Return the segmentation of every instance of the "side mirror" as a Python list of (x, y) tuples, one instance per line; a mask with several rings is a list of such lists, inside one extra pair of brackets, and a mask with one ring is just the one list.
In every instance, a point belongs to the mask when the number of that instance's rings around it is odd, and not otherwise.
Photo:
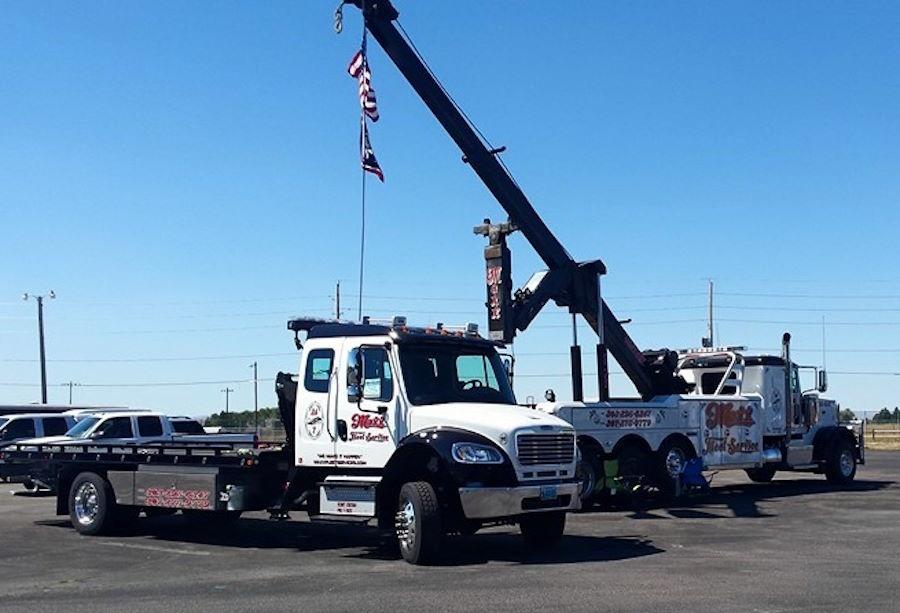
[(827, 373), (824, 369), (817, 372), (817, 390), (823, 393), (827, 391), (828, 387), (827, 377)]
[(354, 349), (350, 351), (348, 358), (346, 379), (348, 399), (348, 402), (359, 403), (362, 397), (362, 391), (360, 385), (363, 376), (362, 369), (362, 362), (359, 349)]

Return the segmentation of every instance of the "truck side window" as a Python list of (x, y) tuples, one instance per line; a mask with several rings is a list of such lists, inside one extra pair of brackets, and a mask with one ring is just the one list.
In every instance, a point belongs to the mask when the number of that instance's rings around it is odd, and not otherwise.
[(13, 440), (27, 438), (34, 438), (36, 435), (34, 421), (30, 418), (25, 418), (11, 421), (3, 431), (1, 440)]
[(151, 416), (145, 416), (143, 417), (138, 417), (138, 425), (139, 435), (143, 437), (160, 436), (163, 434), (163, 430), (161, 421), (159, 417)]
[(330, 380), (334, 358), (334, 351), (330, 349), (315, 349), (310, 352), (307, 358), (304, 382), (305, 390), (313, 392), (328, 393)]
[(96, 428), (97, 435), (96, 438), (103, 439), (132, 438), (131, 417), (115, 417), (107, 420)]
[(393, 399), (393, 378), (387, 351), (383, 348), (363, 347), (361, 351), (363, 363), (364, 380), (362, 384), (364, 398), (372, 400), (387, 401)]
[(69, 427), (65, 418), (61, 417), (52, 417), (50, 418), (43, 418), (42, 422), (43, 424), (44, 436), (54, 436), (63, 435), (68, 431)]

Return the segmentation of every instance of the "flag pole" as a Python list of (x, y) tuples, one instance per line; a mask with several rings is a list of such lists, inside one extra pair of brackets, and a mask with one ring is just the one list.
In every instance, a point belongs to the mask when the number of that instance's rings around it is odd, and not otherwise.
[[(362, 177), (361, 202), (361, 228), (360, 251), (359, 276), (358, 311), (358, 322), (362, 321), (363, 292), (364, 270), (365, 231), (366, 219), (366, 177), (367, 171), (363, 168), (361, 173)], [(365, 129), (365, 119), (364, 115), (362, 119), (363, 125), (363, 129)]]

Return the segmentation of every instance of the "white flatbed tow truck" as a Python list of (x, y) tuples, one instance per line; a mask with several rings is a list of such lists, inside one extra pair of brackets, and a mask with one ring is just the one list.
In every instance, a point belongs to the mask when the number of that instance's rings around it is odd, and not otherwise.
[(403, 317), (386, 324), (333, 322), (309, 319), (290, 320), (289, 325), (300, 348), (300, 333), (306, 334), (298, 376), (280, 373), (276, 382), (281, 413), (288, 433), (288, 443), (274, 450), (233, 443), (106, 444), (101, 440), (81, 444), (13, 445), (0, 452), (3, 462), (36, 463), (53, 474), (58, 485), (57, 514), (68, 514), (76, 531), (90, 535), (130, 526), (142, 511), (152, 514), (180, 510), (205, 522), (234, 520), (244, 511), (268, 509), (276, 519), (302, 508), (315, 521), (373, 522), (396, 535), (402, 557), (413, 564), (437, 560), (442, 540), (448, 533), (471, 533), (488, 524), (518, 524), (526, 541), (539, 548), (553, 545), (563, 534), (567, 511), (579, 508), (574, 429), (557, 417), (517, 405), (495, 343), (481, 338), (472, 324), (462, 329), (408, 327)]

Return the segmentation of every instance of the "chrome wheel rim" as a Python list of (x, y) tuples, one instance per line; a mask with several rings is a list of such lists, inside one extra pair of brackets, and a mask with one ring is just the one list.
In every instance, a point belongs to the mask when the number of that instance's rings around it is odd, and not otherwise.
[(406, 550), (411, 549), (416, 537), (415, 528), (415, 510), (412, 502), (407, 499), (403, 499), (401, 503), (395, 518), (395, 528), (398, 540), (401, 547)]
[(74, 502), (74, 510), (77, 521), (82, 525), (89, 525), (94, 522), (99, 513), (99, 494), (95, 485), (89, 482), (85, 482), (80, 485), (76, 491)]
[(852, 473), (854, 466), (854, 462), (852, 454), (850, 450), (844, 449), (841, 454), (840, 459), (840, 469), (843, 477), (849, 477)]
[(668, 476), (674, 479), (683, 473), (686, 460), (684, 452), (678, 448), (672, 448), (667, 453), (665, 459), (665, 468)]
[(579, 494), (582, 499), (586, 498), (592, 495), (596, 486), (596, 476), (592, 467), (588, 462), (582, 460), (577, 464), (576, 469), (578, 479), (580, 480), (579, 485), (580, 489)]

